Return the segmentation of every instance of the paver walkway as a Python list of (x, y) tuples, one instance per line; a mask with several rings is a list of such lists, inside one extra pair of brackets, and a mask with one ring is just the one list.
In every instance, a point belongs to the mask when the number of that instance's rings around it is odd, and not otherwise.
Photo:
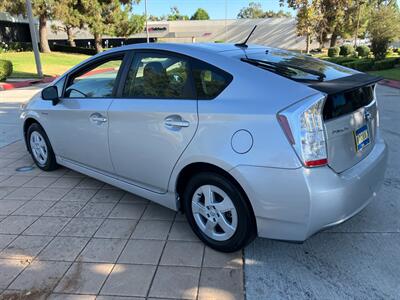
[(184, 216), (108, 185), (64, 168), (50, 173), (42, 172), (36, 168), (32, 172), (20, 173), (15, 171), (17, 167), (34, 165), (21, 140), (20, 127), (18, 123), (19, 105), (26, 102), (45, 85), (0, 92), (0, 299), (95, 299), (114, 299), (118, 296), (131, 299), (243, 299), (243, 273), (242, 252), (231, 254), (222, 254), (204, 246), (190, 230)]
[(29, 172), (19, 173), (16, 168), (34, 164), (21, 141), (0, 148), (0, 287), (1, 299), (96, 299), (113, 299), (117, 296), (126, 297), (120, 299), (243, 299), (242, 253), (222, 254), (205, 247), (191, 231), (183, 215), (179, 214), (143, 199), (65, 168), (50, 172), (43, 172), (36, 168)]

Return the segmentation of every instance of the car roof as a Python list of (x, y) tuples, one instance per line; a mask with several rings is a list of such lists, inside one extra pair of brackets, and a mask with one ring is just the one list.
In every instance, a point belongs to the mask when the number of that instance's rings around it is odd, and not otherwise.
[(115, 48), (105, 52), (111, 53), (109, 52), (117, 51), (145, 49), (164, 50), (180, 52), (189, 52), (192, 50), (200, 51), (206, 53), (214, 53), (225, 54), (229, 57), (228, 53), (223, 53), (225, 52), (238, 51), (258, 49), (265, 49), (265, 46), (253, 45), (248, 45), (248, 48), (244, 49), (241, 48), (232, 43), (140, 43), (136, 44), (132, 44)]

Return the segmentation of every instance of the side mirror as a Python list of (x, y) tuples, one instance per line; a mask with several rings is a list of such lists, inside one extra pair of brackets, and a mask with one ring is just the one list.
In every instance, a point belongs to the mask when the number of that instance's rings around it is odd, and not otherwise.
[(42, 90), (42, 98), (43, 100), (52, 101), (54, 106), (55, 105), (58, 104), (60, 101), (58, 94), (58, 90), (56, 86), (48, 86)]

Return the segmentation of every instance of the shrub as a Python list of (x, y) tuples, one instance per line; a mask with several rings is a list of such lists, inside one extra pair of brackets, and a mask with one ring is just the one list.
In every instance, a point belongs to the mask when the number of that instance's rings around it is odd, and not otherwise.
[(11, 61), (5, 60), (0, 60), (0, 81), (4, 81), (12, 74), (13, 68)]
[(326, 59), (327, 61), (337, 64), (341, 64), (349, 62), (352, 62), (358, 59), (354, 57), (334, 57)]
[(321, 53), (322, 53), (322, 49), (320, 48), (317, 48), (310, 50), (310, 53), (314, 54)]
[(351, 45), (342, 45), (340, 48), (340, 50), (339, 55), (344, 56), (348, 56), (354, 53), (354, 51), (355, 51), (353, 46)]
[(396, 59), (384, 59), (386, 60), (383, 60), (375, 61), (373, 67), (372, 71), (373, 70), (382, 70), (394, 68), (397, 62), (396, 63)]
[(331, 57), (335, 57), (339, 56), (340, 50), (340, 48), (338, 47), (332, 47), (328, 49), (328, 56)]
[(397, 54), (394, 50), (394, 48), (390, 47), (387, 52), (386, 55), (386, 57), (397, 57)]
[(356, 50), (359, 56), (365, 58), (363, 57), (368, 57), (369, 53), (370, 53), (370, 49), (369, 47), (365, 45), (360, 45), (362, 46), (357, 46)]
[(400, 58), (387, 58), (387, 59), (376, 61), (373, 59), (361, 59), (342, 61), (340, 62), (336, 61), (336, 63), (340, 64), (346, 67), (354, 69), (360, 71), (365, 72), (369, 71), (382, 70), (394, 68), (400, 61)]
[(50, 47), (52, 51), (56, 51), (68, 53), (77, 53), (89, 55), (94, 55), (96, 54), (96, 50), (91, 48), (73, 47), (65, 45), (55, 44), (54, 44), (50, 46)]
[(387, 40), (375, 38), (376, 39), (372, 40), (371, 47), (371, 49), (374, 54), (375, 58), (379, 60), (383, 60), (386, 56), (387, 51), (389, 44), (389, 43)]
[(11, 42), (7, 43), (5, 42), (1, 42), (0, 45), (0, 53), (3, 52), (15, 52), (28, 51), (32, 51), (32, 45), (31, 43), (21, 42)]
[(372, 60), (359, 60), (351, 62), (343, 63), (343, 66), (354, 69), (360, 71), (364, 72), (372, 70), (374, 63), (374, 61)]

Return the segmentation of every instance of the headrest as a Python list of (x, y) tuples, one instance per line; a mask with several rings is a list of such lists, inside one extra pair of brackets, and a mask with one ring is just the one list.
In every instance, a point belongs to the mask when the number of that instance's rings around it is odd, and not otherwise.
[(150, 75), (156, 75), (163, 76), (167, 73), (166, 72), (163, 66), (160, 62), (151, 62), (145, 65), (147, 66), (144, 67), (143, 74), (145, 76)]

